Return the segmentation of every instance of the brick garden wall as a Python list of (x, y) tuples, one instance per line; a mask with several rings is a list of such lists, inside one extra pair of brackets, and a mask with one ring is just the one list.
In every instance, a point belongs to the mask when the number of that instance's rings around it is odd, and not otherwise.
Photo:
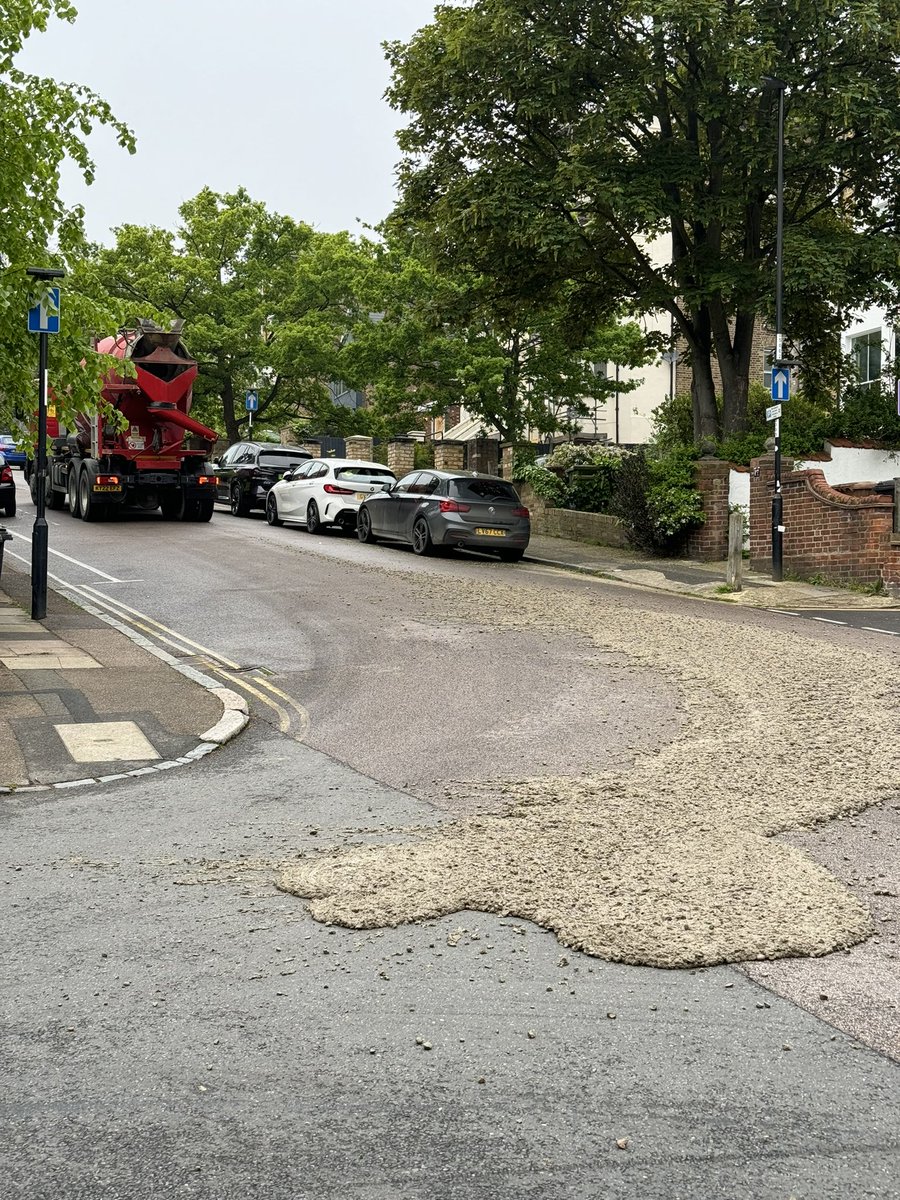
[(728, 547), (730, 464), (713, 458), (701, 458), (696, 465), (695, 475), (697, 486), (702, 495), (706, 522), (689, 535), (685, 552), (688, 558), (703, 561), (721, 561), (727, 557)]
[(532, 532), (537, 535), (566, 537), (585, 542), (615, 547), (624, 547), (627, 543), (625, 531), (617, 518), (604, 514), (582, 512), (552, 507), (536, 494), (530, 484), (516, 482), (515, 486), (523, 502), (530, 512)]
[[(849, 484), (831, 488), (821, 470), (793, 471), (793, 460), (782, 459), (782, 484), (784, 523), (783, 557), (785, 570), (805, 578), (816, 575), (838, 582), (883, 583), (891, 588), (900, 585), (900, 536), (893, 533), (893, 497), (876, 493), (867, 484)], [(771, 563), (771, 502), (774, 491), (774, 455), (765, 455), (751, 463), (750, 520), (750, 556), (752, 569), (767, 570)]]

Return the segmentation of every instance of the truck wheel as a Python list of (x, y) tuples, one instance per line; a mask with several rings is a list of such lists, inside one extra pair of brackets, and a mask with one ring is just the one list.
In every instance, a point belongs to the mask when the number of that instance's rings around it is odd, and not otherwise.
[(181, 491), (173, 494), (166, 494), (162, 496), (159, 506), (164, 519), (169, 520), (183, 519), (185, 515), (185, 500)]
[(104, 510), (102, 506), (95, 501), (92, 492), (92, 485), (91, 476), (88, 470), (84, 469), (81, 473), (78, 486), (78, 494), (81, 519), (87, 523), (101, 519)]
[(17, 501), (15, 495), (13, 498), (5, 504), (4, 512), (6, 517), (13, 517), (16, 515), (17, 505)]
[(71, 515), (76, 518), (81, 516), (81, 508), (79, 490), (78, 468), (73, 466), (70, 470), (67, 478), (66, 501), (68, 509)]
[(60, 510), (64, 508), (66, 504), (66, 498), (64, 494), (54, 489), (48, 480), (45, 500), (46, 508), (53, 510)]
[(186, 502), (182, 519), (195, 522), (206, 522), (210, 521), (214, 511), (215, 499), (206, 497), (190, 499)]

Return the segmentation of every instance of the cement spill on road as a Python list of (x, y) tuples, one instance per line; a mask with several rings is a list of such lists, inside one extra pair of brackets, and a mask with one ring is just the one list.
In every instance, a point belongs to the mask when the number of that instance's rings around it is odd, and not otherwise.
[(319, 920), (359, 928), (391, 926), (468, 909), (526, 918), (555, 931), (563, 943), (609, 960), (672, 967), (824, 953), (859, 942), (873, 932), (870, 914), (834, 877), (799, 850), (772, 840), (772, 835), (849, 814), (896, 792), (896, 676), (889, 661), (785, 632), (689, 615), (640, 611), (603, 597), (542, 590), (447, 580), (402, 580), (433, 608), (433, 618), (584, 637), (646, 669), (645, 687), (660, 674), (680, 689), (684, 725), (672, 743), (637, 757), (633, 771), (588, 777), (526, 780), (509, 786), (507, 812), (446, 823), (405, 844), (334, 851), (303, 859), (283, 873), (279, 886), (310, 901), (310, 912)]

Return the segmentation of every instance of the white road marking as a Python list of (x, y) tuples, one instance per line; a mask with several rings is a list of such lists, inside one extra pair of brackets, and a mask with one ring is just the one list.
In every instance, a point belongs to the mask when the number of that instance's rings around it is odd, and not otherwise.
[[(72, 564), (77, 565), (101, 577), (110, 582), (124, 582), (116, 577), (56, 550), (48, 547), (49, 553), (63, 559)], [(31, 538), (20, 533), (10, 530), (14, 537), (16, 537), (31, 544)]]
[(788, 615), (793, 617), (797, 617), (801, 615), (800, 613), (789, 611), (787, 610), (769, 609), (770, 612), (782, 615)]
[(847, 625), (847, 622), (827, 618), (817, 617), (813, 617), (810, 619), (824, 623), (828, 623), (836, 625), (843, 626)]
[(900, 635), (900, 631), (894, 630), (883, 629), (875, 627), (867, 627), (865, 626), (861, 628), (867, 631), (880, 633), (889, 635), (890, 636), (896, 636)]

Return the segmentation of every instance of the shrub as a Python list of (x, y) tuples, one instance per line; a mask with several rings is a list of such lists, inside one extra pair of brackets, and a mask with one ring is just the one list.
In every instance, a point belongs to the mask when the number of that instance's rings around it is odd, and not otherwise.
[(655, 554), (676, 554), (682, 549), (688, 533), (704, 521), (702, 498), (695, 485), (693, 464), (695, 460), (693, 450), (680, 449), (656, 459), (649, 459), (643, 451), (638, 451), (623, 460), (618, 476), (612, 511), (621, 519), (631, 545)]
[(539, 497), (544, 500), (552, 507), (564, 507), (568, 497), (568, 490), (563, 482), (557, 474), (543, 467), (525, 463), (518, 465), (514, 462), (513, 480), (528, 483)]

